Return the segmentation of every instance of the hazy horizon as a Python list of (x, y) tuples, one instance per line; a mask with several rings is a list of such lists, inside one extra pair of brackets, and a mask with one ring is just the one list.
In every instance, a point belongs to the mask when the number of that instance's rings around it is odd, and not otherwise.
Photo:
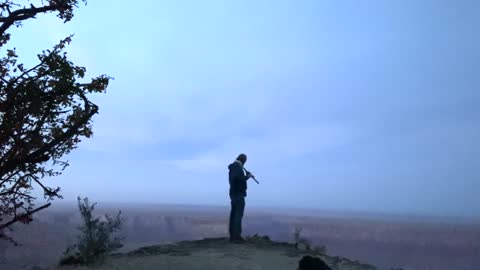
[[(427, 219), (415, 217), (377, 216), (347, 213), (284, 211), (268, 209), (260, 209), (255, 205), (247, 210), (244, 220), (244, 236), (267, 235), (272, 241), (293, 243), (294, 228), (302, 228), (303, 234), (316, 246), (325, 246), (329, 256), (339, 256), (377, 266), (379, 270), (396, 268), (421, 270), (428, 269), (446, 270), (451, 269), (477, 269), (480, 264), (478, 256), (480, 231), (479, 223), (473, 224), (460, 219)], [(171, 205), (112, 204), (98, 203), (94, 215), (101, 215), (105, 213), (115, 214), (118, 210), (122, 210), (123, 224), (120, 234), (124, 237), (121, 253), (151, 246), (210, 238), (225, 238), (228, 230), (228, 207), (214, 208)], [(2, 264), (9, 269), (25, 269), (26, 265), (46, 266), (55, 264), (67, 245), (71, 244), (78, 234), (78, 226), (82, 222), (79, 211), (71, 203), (69, 207), (58, 207), (65, 202), (58, 202), (52, 207), (38, 213), (34, 222), (27, 226), (20, 224), (14, 227), (11, 235), (21, 243), (22, 247), (10, 247), (3, 251), (7, 264)], [(2, 246), (0, 244), (0, 260), (2, 255)]]
[[(362, 219), (381, 220), (395, 222), (409, 222), (448, 223), (454, 224), (458, 223), (475, 225), (480, 223), (480, 217), (476, 216), (463, 216), (447, 215), (423, 214), (404, 212), (399, 212), (395, 213), (370, 210), (364, 210), (366, 211), (347, 209), (331, 209), (315, 207), (313, 208), (280, 206), (260, 205), (251, 205), (248, 209), (255, 214), (260, 213), (274, 215), (286, 215), (312, 217), (358, 219)], [(183, 203), (161, 202), (123, 202), (103, 200), (96, 200), (89, 197), (90, 203), (98, 203), (96, 208), (110, 211), (140, 209), (143, 207), (153, 210), (170, 210), (174, 209), (193, 210), (195, 209), (209, 211), (213, 211), (213, 209), (226, 211), (225, 216), (230, 211), (230, 207), (229, 203), (221, 204), (201, 204)], [(56, 200), (46, 211), (52, 210), (54, 211), (62, 209), (73, 211), (77, 211), (78, 205), (77, 200)], [(42, 202), (38, 201), (39, 206)]]
[(73, 63), (87, 67), (88, 77), (105, 73), (114, 77), (105, 94), (92, 97), (101, 110), (93, 122), (93, 138), (84, 140), (67, 158), (71, 165), (61, 177), (49, 179), (45, 183), (61, 187), (66, 200), (74, 201), (77, 196), (88, 197), (93, 201), (229, 205), (227, 167), (239, 153), (245, 152), (249, 158), (246, 167), (253, 172), (261, 183), (249, 183), (247, 208), (259, 206), (358, 211), (435, 216), (480, 217), (479, 175), (480, 157), (480, 38), (478, 33), (480, 1), (454, 1), (415, 0), (395, 1), (218, 1), (139, 1), (133, 8), (130, 1), (122, 0), (117, 2), (91, 1), (76, 10), (73, 22), (63, 25), (53, 14), (26, 21), (23, 27), (11, 29), (13, 45), (28, 65), (42, 49), (47, 49), (67, 35), (76, 34), (68, 51)]

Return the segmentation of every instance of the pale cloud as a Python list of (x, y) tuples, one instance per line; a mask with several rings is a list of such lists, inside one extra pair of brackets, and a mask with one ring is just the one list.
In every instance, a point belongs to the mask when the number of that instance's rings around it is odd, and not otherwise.
[(247, 153), (256, 163), (266, 167), (283, 162), (302, 158), (309, 154), (321, 153), (322, 151), (344, 146), (355, 140), (355, 132), (350, 128), (335, 126), (301, 126), (297, 127), (293, 126), (287, 126), (268, 131), (270, 133), (260, 136), (234, 136), (226, 138), (222, 142), (218, 142), (218, 146), (185, 160), (173, 160), (169, 163), (180, 169), (192, 172), (199, 171), (205, 172), (208, 171), (213, 172), (225, 169), (226, 163), (232, 161), (240, 153)]
[[(236, 4), (213, 1), (202, 2), (188, 1), (181, 5), (174, 1), (147, 1), (138, 5), (137, 13), (131, 13), (126, 0), (113, 9), (109, 1), (94, 1), (86, 7), (81, 7), (73, 22), (65, 25), (53, 20), (40, 24), (26, 24), (19, 36), (24, 47), (31, 44), (32, 36), (38, 40), (30, 51), (49, 47), (69, 33), (76, 33), (70, 52), (75, 63), (86, 66), (92, 73), (106, 73), (114, 77), (106, 94), (92, 97), (101, 112), (94, 117), (94, 137), (84, 141), (72, 155), (70, 174), (64, 175), (66, 190), (113, 199), (123, 194), (127, 200), (132, 199), (132, 188), (141, 199), (194, 203), (208, 198), (223, 203), (227, 196), (226, 166), (242, 151), (249, 155), (248, 168), (271, 183), (254, 187), (252, 197), (272, 205), (280, 205), (293, 192), (305, 200), (296, 201), (297, 206), (312, 205), (390, 211), (415, 211), (423, 209), (436, 213), (464, 214), (478, 212), (477, 156), (480, 152), (478, 118), (480, 80), (475, 71), (480, 70), (478, 56), (479, 39), (476, 33), (478, 2), (438, 5), (433, 2), (401, 1), (392, 10), (390, 4), (362, 5), (353, 2), (322, 4), (315, 0), (301, 5), (292, 2), (287, 6), (273, 2), (242, 1)], [(461, 10), (462, 16), (451, 20), (451, 8)], [(329, 194), (318, 197), (317, 189)], [(124, 20), (127, 13), (132, 20)]]
[(282, 106), (285, 102), (268, 92), (255, 93), (255, 98), (248, 98), (249, 91), (245, 91), (242, 96), (235, 97), (235, 93), (228, 91), (222, 91), (206, 93), (188, 88), (182, 88), (177, 91), (173, 91), (168, 89), (156, 92), (155, 98), (149, 98), (148, 90), (144, 96), (132, 96), (126, 105), (123, 97), (113, 89), (109, 96), (111, 100), (103, 100), (96, 103), (100, 106), (101, 114), (94, 117), (93, 138), (85, 142), (85, 148), (94, 151), (100, 150), (104, 151), (119, 152), (126, 148), (149, 145), (187, 141), (200, 141), (223, 140), (225, 137), (243, 135), (245, 129), (270, 130), (271, 126), (282, 120), (274, 114), (276, 106)]
[(191, 159), (175, 160), (168, 160), (159, 163), (165, 164), (171, 166), (171, 169), (190, 172), (211, 173), (211, 172), (224, 171), (226, 166), (225, 162), (226, 161), (219, 156), (204, 155), (202, 156), (198, 156)]

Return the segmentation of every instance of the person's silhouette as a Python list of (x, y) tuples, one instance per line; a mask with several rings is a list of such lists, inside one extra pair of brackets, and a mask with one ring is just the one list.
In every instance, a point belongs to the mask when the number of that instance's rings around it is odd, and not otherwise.
[(242, 220), (244, 212), (245, 206), (245, 198), (247, 195), (246, 191), (247, 189), (247, 180), (254, 176), (243, 168), (247, 160), (247, 156), (244, 154), (240, 154), (233, 163), (228, 166), (229, 172), (229, 181), (230, 187), (229, 194), (231, 201), (231, 207), (229, 223), (230, 242), (245, 242), (241, 235), (242, 231)]

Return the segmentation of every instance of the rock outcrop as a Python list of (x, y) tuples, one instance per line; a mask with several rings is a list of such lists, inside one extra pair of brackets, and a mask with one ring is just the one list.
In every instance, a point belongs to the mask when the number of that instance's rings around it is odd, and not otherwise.
[(299, 262), (298, 270), (332, 270), (325, 262), (318, 257), (310, 256), (311, 255), (307, 255), (303, 257), (302, 258)]

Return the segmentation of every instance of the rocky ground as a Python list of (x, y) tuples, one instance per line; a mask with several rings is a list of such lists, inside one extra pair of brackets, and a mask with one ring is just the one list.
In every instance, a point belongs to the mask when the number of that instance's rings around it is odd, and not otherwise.
[(297, 250), (293, 244), (273, 242), (267, 237), (254, 236), (247, 238), (247, 243), (239, 244), (232, 244), (225, 238), (210, 238), (194, 241), (185, 241), (169, 245), (161, 245), (145, 247), (123, 254), (116, 254), (107, 259), (103, 265), (86, 267), (82, 266), (62, 266), (56, 270), (87, 270), (94, 269), (117, 270), (168, 270), (172, 269), (179, 270), (203, 269), (214, 270), (226, 269), (239, 270), (258, 270), (262, 269), (283, 270), (297, 270), (298, 262), (304, 255), (318, 256), (334, 270), (375, 270), (373, 266), (344, 258), (334, 257), (303, 249)]

